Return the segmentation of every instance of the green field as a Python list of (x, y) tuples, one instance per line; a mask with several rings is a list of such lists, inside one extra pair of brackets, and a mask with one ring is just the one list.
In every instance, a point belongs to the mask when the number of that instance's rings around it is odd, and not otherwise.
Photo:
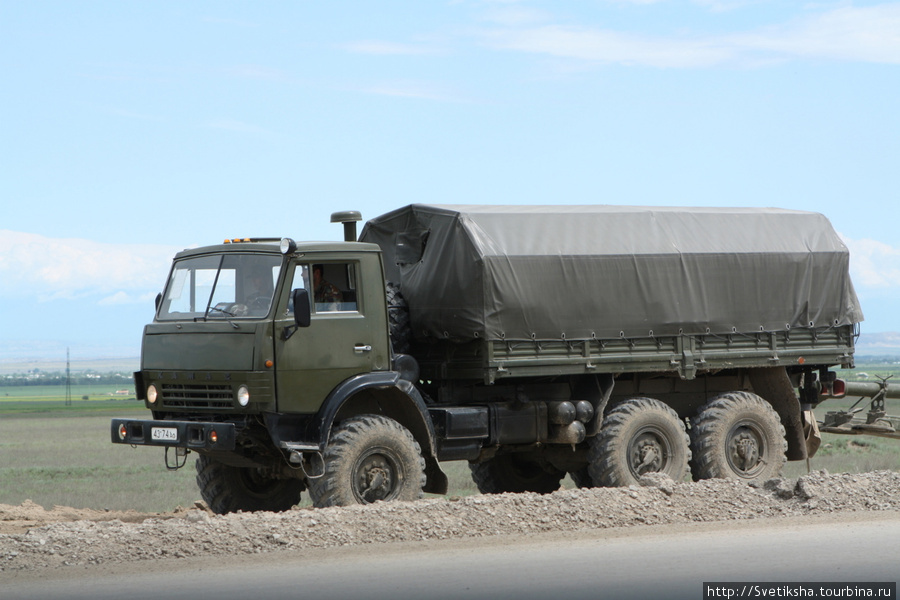
[[(148, 416), (143, 409), (100, 410), (91, 407), (62, 410), (1, 415), (0, 427), (0, 503), (17, 505), (28, 499), (48, 508), (55, 505), (116, 510), (134, 509), (151, 512), (171, 511), (179, 506), (188, 507), (201, 497), (194, 483), (193, 454), (189, 459), (187, 467), (177, 471), (167, 471), (164, 465), (163, 450), (155, 448), (133, 448), (110, 443), (109, 421), (112, 416)], [(824, 434), (822, 448), (809, 466), (814, 470), (826, 469), (830, 472), (863, 472), (873, 470), (900, 470), (900, 441), (859, 436), (849, 437)], [(478, 492), (472, 483), (465, 461), (443, 464), (451, 481), (451, 495), (468, 495)], [(785, 476), (796, 477), (805, 474), (808, 468), (804, 461), (787, 464)], [(567, 478), (563, 485), (572, 488), (572, 482)]]
[[(57, 401), (64, 400), (66, 396), (65, 386), (59, 385), (36, 385), (32, 386), (0, 386), (0, 401), (26, 400), (31, 401)], [(75, 400), (80, 400), (85, 396), (93, 400), (134, 398), (133, 384), (128, 386), (129, 394), (117, 394), (117, 391), (124, 390), (124, 386), (106, 385), (71, 385), (71, 397)]]

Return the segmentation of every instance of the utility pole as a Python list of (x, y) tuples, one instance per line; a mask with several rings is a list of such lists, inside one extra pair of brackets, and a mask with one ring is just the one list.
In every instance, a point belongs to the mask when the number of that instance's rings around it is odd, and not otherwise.
[(66, 387), (65, 406), (72, 406), (71, 388), (70, 365), (70, 354), (68, 346), (67, 349), (67, 354), (66, 377)]

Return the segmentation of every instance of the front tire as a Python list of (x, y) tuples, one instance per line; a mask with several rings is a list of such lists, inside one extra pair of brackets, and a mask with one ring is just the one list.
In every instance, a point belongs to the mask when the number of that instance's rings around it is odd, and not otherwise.
[(670, 407), (657, 400), (649, 398), (632, 398), (616, 406), (606, 414), (599, 434), (591, 439), (588, 471), (593, 482), (597, 485), (608, 487), (628, 486), (638, 484), (640, 478), (647, 473), (660, 473), (668, 475), (674, 482), (681, 482), (687, 475), (690, 456), (689, 441), (684, 424)]
[(692, 475), (695, 480), (721, 478), (760, 482), (779, 476), (786, 459), (787, 445), (784, 428), (778, 415), (769, 403), (757, 395), (747, 392), (730, 392), (718, 396), (705, 405), (692, 420), (691, 433), (691, 446), (693, 450)]
[(489, 494), (533, 492), (544, 494), (551, 493), (559, 489), (565, 473), (549, 465), (545, 465), (519, 454), (503, 454), (479, 463), (470, 463), (470, 468), (473, 480), (481, 493)]
[(345, 506), (395, 500), (410, 501), (422, 498), (426, 480), (424, 459), (419, 445), (407, 429), (392, 419), (379, 415), (361, 415), (342, 422), (333, 433), (324, 455), (325, 471), (323, 477), (309, 480), (309, 492), (315, 507)]
[(201, 454), (196, 461), (196, 481), (203, 499), (214, 513), (223, 514), (239, 511), (265, 511), (280, 512), (288, 510), (300, 502), (302, 492), (305, 488), (303, 481), (299, 479), (282, 479), (273, 477), (263, 469), (234, 467), (220, 462)]
[(569, 472), (569, 475), (576, 486), (580, 489), (587, 489), (595, 487), (587, 466), (585, 466), (575, 471)]

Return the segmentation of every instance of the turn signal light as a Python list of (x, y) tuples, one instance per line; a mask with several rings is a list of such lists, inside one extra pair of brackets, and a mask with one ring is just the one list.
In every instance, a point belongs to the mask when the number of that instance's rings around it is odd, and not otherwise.
[(217, 443), (217, 439), (218, 439), (217, 433), (215, 430), (211, 430), (209, 438), (212, 443)]
[(118, 430), (118, 435), (120, 439), (121, 440), (125, 440), (127, 436), (127, 429), (125, 425), (121, 424)]

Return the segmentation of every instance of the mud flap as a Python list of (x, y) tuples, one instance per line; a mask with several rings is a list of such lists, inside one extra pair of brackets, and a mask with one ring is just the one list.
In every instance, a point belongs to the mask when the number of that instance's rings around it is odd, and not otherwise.
[(812, 410), (806, 410), (801, 413), (803, 422), (803, 429), (806, 442), (806, 446), (808, 458), (812, 458), (816, 453), (821, 444), (821, 436), (815, 416)]
[(784, 367), (765, 367), (749, 369), (750, 382), (756, 394), (762, 397), (770, 403), (779, 415), (785, 430), (788, 447), (786, 455), (789, 461), (808, 459), (807, 446), (799, 402), (792, 384)]

